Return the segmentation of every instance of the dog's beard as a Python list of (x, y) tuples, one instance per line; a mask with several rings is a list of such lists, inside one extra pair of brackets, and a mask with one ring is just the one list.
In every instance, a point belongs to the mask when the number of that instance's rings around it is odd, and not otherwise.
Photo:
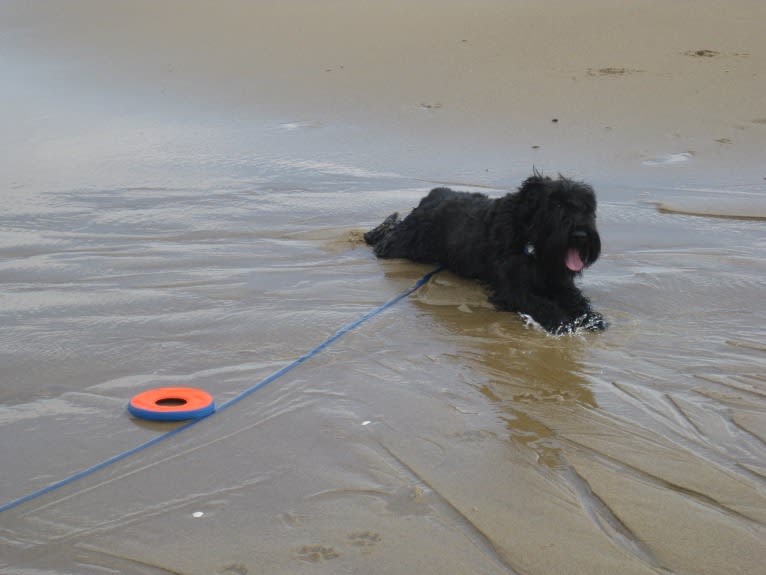
[(569, 233), (568, 245), (565, 260), (565, 265), (571, 272), (576, 273), (582, 272), (584, 268), (589, 266), (597, 260), (600, 254), (601, 244), (598, 232), (590, 228), (576, 228)]
[(560, 272), (579, 274), (587, 267), (591, 265), (598, 259), (600, 252), (600, 239), (597, 232), (589, 228), (577, 228), (573, 229), (559, 229), (548, 235), (539, 252), (549, 266)]

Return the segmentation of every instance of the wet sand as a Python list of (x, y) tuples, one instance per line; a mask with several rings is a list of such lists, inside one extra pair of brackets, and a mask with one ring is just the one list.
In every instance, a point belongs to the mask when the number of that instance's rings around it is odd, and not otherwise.
[(409, 210), (429, 187), (443, 183), (497, 195), (515, 187), (533, 168), (583, 178), (597, 187), (604, 256), (582, 279), (583, 290), (612, 323), (607, 333), (554, 338), (490, 308), (480, 287), (443, 272), (414, 294), (244, 401), (172, 438), (0, 515), (0, 571), (12, 573), (343, 573), (758, 573), (766, 562), (766, 346), (765, 271), (766, 42), (761, 31), (766, 11), (761, 2), (480, 2), (341, 2), (132, 2), (5, 2), (0, 9), (0, 107), (5, 155), (0, 165), (4, 204), (0, 218), (1, 506), (162, 434), (168, 425), (138, 422), (124, 410), (130, 396), (161, 384), (205, 387), (222, 404), (409, 286), (430, 268), (403, 262), (376, 262), (358, 236), (394, 210)]

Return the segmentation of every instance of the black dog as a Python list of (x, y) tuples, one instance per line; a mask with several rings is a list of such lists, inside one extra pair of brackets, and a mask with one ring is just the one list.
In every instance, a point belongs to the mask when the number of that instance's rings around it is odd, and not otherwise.
[(579, 328), (594, 331), (605, 329), (607, 324), (601, 314), (592, 310), (589, 302), (575, 285), (574, 278), (598, 259), (602, 247), (596, 226), (596, 197), (589, 185), (562, 177), (555, 180), (535, 172), (516, 193), (510, 193), (498, 199), (491, 199), (484, 194), (453, 191), (447, 188), (434, 188), (403, 221), (394, 213), (377, 227), (365, 234), (365, 240), (380, 258), (406, 258), (417, 262), (442, 264), (456, 274), (482, 281), (491, 291), (490, 300), (497, 308), (530, 316), (548, 331), (557, 334), (570, 333)]

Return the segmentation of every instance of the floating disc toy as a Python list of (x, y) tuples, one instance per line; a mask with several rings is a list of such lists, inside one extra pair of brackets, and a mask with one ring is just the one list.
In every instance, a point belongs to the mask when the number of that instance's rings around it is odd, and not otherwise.
[(211, 395), (200, 389), (184, 387), (167, 387), (148, 390), (133, 397), (128, 404), (128, 410), (133, 416), (147, 420), (164, 421), (176, 421), (201, 418), (211, 414), (215, 411), (215, 403)]

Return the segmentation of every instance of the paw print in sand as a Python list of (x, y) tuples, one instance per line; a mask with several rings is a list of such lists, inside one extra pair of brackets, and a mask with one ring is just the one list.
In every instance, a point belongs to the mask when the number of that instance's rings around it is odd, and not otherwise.
[(372, 547), (382, 541), (382, 537), (378, 533), (369, 531), (361, 531), (349, 534), (348, 538), (352, 546), (367, 548)]
[(339, 553), (335, 551), (332, 547), (328, 547), (319, 545), (304, 545), (298, 549), (298, 559), (313, 563), (317, 563), (322, 561), (334, 559), (340, 557)]
[(216, 572), (220, 575), (248, 575), (248, 570), (246, 566), (240, 563), (225, 565), (220, 569)]

